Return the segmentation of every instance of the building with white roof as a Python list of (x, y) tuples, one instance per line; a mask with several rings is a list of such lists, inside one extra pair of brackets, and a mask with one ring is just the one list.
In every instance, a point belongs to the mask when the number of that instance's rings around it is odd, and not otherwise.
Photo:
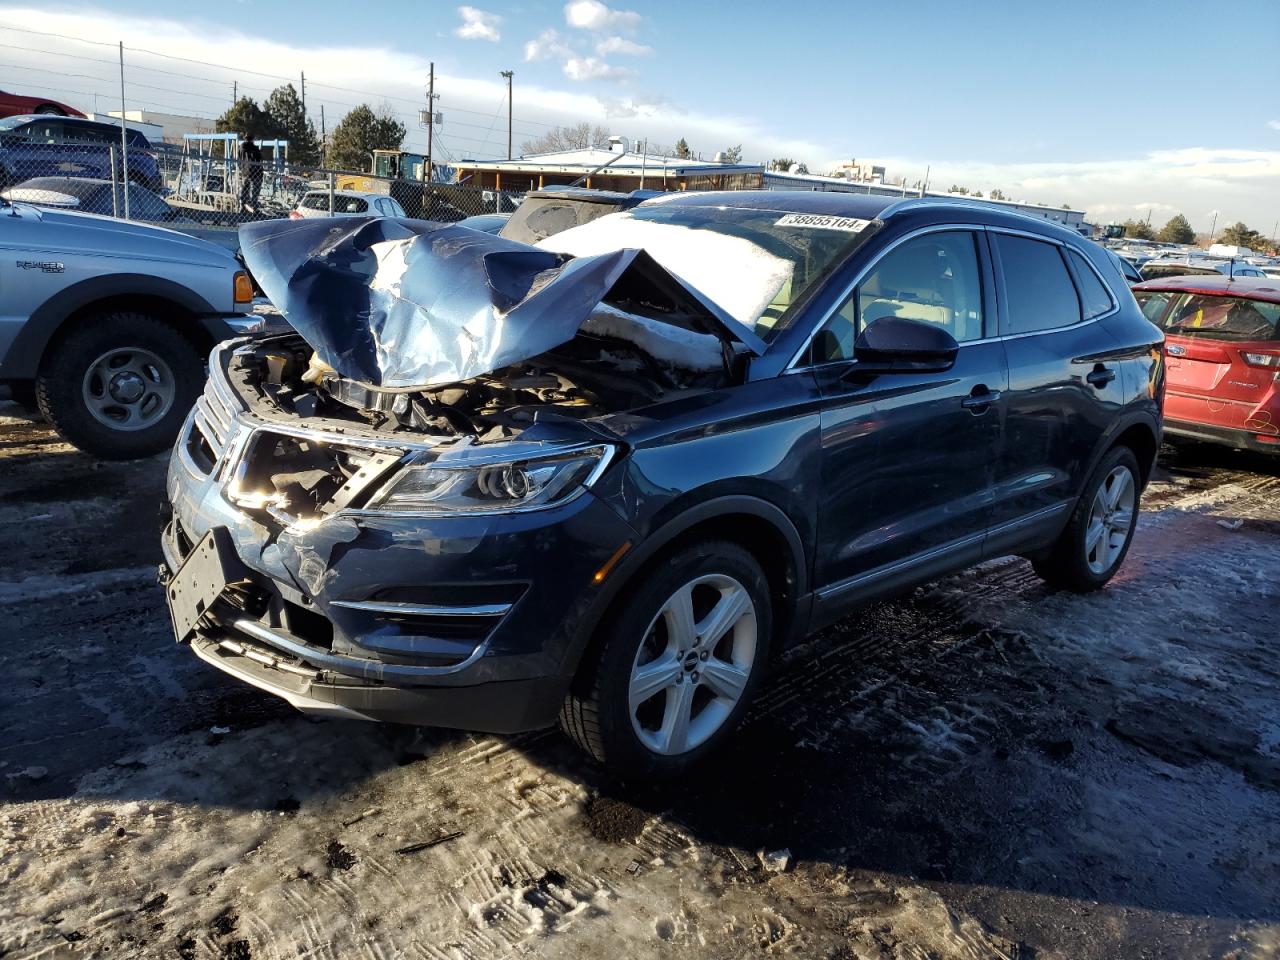
[(658, 190), (761, 189), (764, 170), (762, 165), (655, 156), (632, 150), (624, 137), (611, 137), (608, 147), (594, 147), (526, 156), (510, 160), (463, 160), (454, 164), (456, 182), (482, 188), (524, 191), (556, 185), (569, 185), (581, 180), (584, 187), (625, 192), (640, 189)]

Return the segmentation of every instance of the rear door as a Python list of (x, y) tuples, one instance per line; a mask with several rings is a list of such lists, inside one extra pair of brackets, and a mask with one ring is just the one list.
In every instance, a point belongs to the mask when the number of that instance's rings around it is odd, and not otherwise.
[(1083, 256), (1061, 243), (1041, 236), (992, 229), (989, 234), (997, 266), (1001, 304), (1000, 328), (1008, 358), (1010, 382), (1005, 405), (1005, 433), (997, 470), (989, 555), (1002, 555), (1043, 530), (1056, 528), (1074, 503), (1105, 431), (1114, 420), (1124, 400), (1120, 374), (1125, 352), (1099, 320), (1120, 307), (1115, 295)]

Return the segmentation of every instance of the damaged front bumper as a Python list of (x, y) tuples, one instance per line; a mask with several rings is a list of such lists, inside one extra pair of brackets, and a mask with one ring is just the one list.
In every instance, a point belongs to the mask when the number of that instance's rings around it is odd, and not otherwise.
[[(182, 637), (199, 657), (234, 677), (275, 694), (306, 712), (504, 733), (550, 725), (554, 720), (569, 684), (579, 628), (598, 590), (593, 575), (636, 533), (589, 491), (562, 505), (511, 514), (425, 518), (340, 508), (311, 522), (291, 525), (235, 503), (234, 481), (255, 437), (289, 427), (268, 421), (240, 404), (214, 363), (208, 388), (191, 414), (171, 458), (167, 490), (172, 513), (164, 530), (162, 581), (171, 579), (211, 531), (219, 531), (229, 562), (237, 567), (236, 581), (200, 614), (197, 626)], [(343, 443), (374, 455), (387, 449), (369, 438), (347, 436)]]

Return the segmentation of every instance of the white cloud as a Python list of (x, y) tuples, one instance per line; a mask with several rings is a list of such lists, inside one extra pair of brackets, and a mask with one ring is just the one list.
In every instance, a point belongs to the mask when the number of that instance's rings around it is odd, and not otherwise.
[(499, 26), (503, 19), (500, 15), (484, 11), (471, 6), (464, 5), (457, 8), (457, 12), (464, 22), (455, 31), (455, 35), (461, 38), (471, 40), (486, 40), (492, 42), (496, 42), (500, 40)]
[(1280, 120), (1271, 120), (1267, 122), (1269, 127), (1276, 130), (1280, 130)]
[(597, 43), (595, 49), (597, 54), (604, 57), (614, 54), (620, 54), (636, 56), (651, 55), (654, 51), (652, 47), (629, 40), (620, 36), (615, 35), (607, 38)]
[(595, 57), (585, 57), (571, 56), (563, 63), (563, 71), (566, 77), (579, 82), (598, 79), (615, 80), (625, 79), (631, 76), (632, 72), (626, 69), (611, 65)]
[(569, 26), (595, 32), (611, 31), (632, 32), (638, 25), (641, 19), (640, 14), (634, 11), (616, 10), (597, 0), (572, 0), (564, 6), (565, 21)]
[(561, 38), (556, 29), (546, 29), (534, 39), (526, 42), (524, 46), (524, 61), (529, 62), (551, 59), (563, 59), (573, 56), (573, 51)]

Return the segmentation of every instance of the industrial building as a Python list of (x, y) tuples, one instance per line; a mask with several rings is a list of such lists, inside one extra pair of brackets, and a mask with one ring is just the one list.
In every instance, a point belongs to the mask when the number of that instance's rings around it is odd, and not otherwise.
[(487, 189), (521, 191), (574, 183), (580, 180), (586, 187), (626, 192), (638, 189), (669, 190), (712, 190), (761, 189), (764, 172), (762, 165), (655, 156), (633, 150), (625, 138), (614, 136), (606, 146), (533, 155), (507, 160), (462, 160), (454, 165), (456, 182)]

